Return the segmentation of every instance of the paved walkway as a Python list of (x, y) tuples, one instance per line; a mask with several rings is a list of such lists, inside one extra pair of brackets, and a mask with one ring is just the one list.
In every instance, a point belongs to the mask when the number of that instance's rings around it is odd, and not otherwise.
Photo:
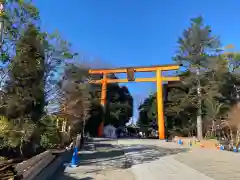
[(240, 162), (240, 154), (223, 151), (206, 149), (198, 149), (196, 148), (189, 150), (182, 148), (178, 145), (173, 143), (168, 143), (157, 140), (124, 140), (114, 141), (98, 140), (99, 145), (110, 146), (107, 148), (98, 148), (97, 152), (93, 152), (94, 156), (83, 159), (80, 166), (76, 168), (66, 168), (64, 174), (58, 176), (57, 179), (62, 180), (71, 180), (75, 179), (86, 180), (94, 180), (92, 179), (101, 180), (147, 180), (145, 179), (153, 180), (203, 180), (240, 180), (240, 170), (239, 166)]
[(234, 153), (226, 151), (222, 151), (206, 149), (194, 149), (192, 152), (179, 154), (174, 157), (176, 160), (187, 165), (204, 174), (217, 180), (240, 180), (240, 167), (239, 169), (240, 161), (240, 154), (238, 153)]
[[(185, 152), (173, 152), (181, 146), (174, 143), (167, 143), (163, 141), (153, 140), (120, 140), (117, 144), (123, 144), (127, 145), (132, 144), (139, 144), (146, 145), (150, 148), (152, 144), (160, 148), (156, 150), (161, 154), (158, 154), (156, 160), (148, 163), (143, 163), (133, 166), (132, 168), (137, 180), (141, 180), (144, 175), (142, 174), (150, 174), (149, 179), (154, 179), (160, 177), (164, 180), (167, 179), (173, 179), (177, 178), (178, 180), (185, 179), (192, 179), (193, 175), (195, 180), (201, 179), (203, 180), (207, 179), (224, 180), (240, 180), (240, 153), (234, 153), (226, 151), (221, 151), (214, 149), (198, 148), (194, 148), (189, 150)], [(143, 156), (148, 152), (143, 152), (138, 155)], [(170, 149), (174, 150), (172, 153)]]
[(162, 180), (213, 180), (213, 179), (203, 174), (184, 164), (179, 162), (172, 157), (167, 156), (153, 162), (145, 164), (140, 164), (136, 165), (131, 168), (133, 173), (134, 173), (136, 180), (147, 180), (145, 179), (157, 180), (161, 179)]
[(161, 176), (161, 180), (194, 180), (192, 179), (199, 180), (213, 180), (213, 179), (198, 171), (182, 163), (175, 159), (178, 155), (182, 153), (187, 154), (186, 149), (181, 148), (177, 145), (170, 143), (164, 143), (165, 147), (159, 145), (158, 147), (150, 145), (147, 146), (143, 145), (130, 145), (123, 147), (126, 157), (131, 160), (133, 165), (131, 168), (136, 180), (147, 180), (145, 179), (158, 180)]

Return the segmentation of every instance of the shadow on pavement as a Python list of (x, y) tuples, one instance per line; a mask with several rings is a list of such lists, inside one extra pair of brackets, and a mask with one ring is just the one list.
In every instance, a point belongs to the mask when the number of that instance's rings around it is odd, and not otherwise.
[[(110, 144), (109, 143), (110, 148), (104, 151), (99, 151), (90, 153), (86, 153), (82, 152), (80, 156), (81, 161), (79, 165), (82, 166), (87, 165), (106, 166), (110, 167), (109, 166), (117, 168), (128, 168), (132, 166), (133, 165), (154, 161), (161, 158), (162, 157), (176, 154), (186, 152), (189, 150), (185, 148), (167, 148), (151, 145), (142, 145), (118, 146), (114, 146)], [(108, 145), (106, 144), (98, 144), (99, 146), (97, 149), (101, 147), (108, 147)], [(111, 150), (112, 146), (113, 147), (115, 148)]]
[[(167, 148), (151, 145), (131, 145), (125, 146), (119, 145), (115, 145), (104, 143), (93, 143), (96, 147), (96, 151), (80, 151), (80, 161), (79, 166), (85, 167), (94, 167), (90, 171), (85, 173), (95, 173), (91, 171), (108, 168), (113, 169), (125, 169), (130, 168), (134, 165), (146, 163), (157, 160), (165, 156), (173, 155), (175, 154), (187, 152), (190, 149), (182, 148)], [(58, 171), (55, 176), (50, 180), (76, 180), (72, 177), (64, 173), (65, 166), (63, 165)], [(66, 164), (71, 162), (71, 155), (65, 160)], [(87, 177), (81, 180), (91, 180), (91, 177)]]
[(66, 175), (68, 174), (64, 174), (62, 175), (60, 176), (62, 177), (58, 177), (55, 179), (55, 176), (54, 179), (55, 180), (92, 180), (94, 179), (91, 177), (79, 178), (81, 179), (73, 177)]
[(189, 150), (185, 148), (176, 148), (176, 149), (160, 147), (156, 146), (147, 146), (139, 145), (138, 147), (134, 146), (129, 146), (126, 148), (124, 148), (125, 156), (127, 157), (128, 161), (131, 161), (131, 164), (134, 165), (145, 163), (157, 160), (165, 156), (173, 155), (176, 154), (186, 152)]
[(117, 139), (103, 138), (93, 138), (95, 139), (90, 139), (89, 142), (96, 142), (94, 143), (99, 142), (103, 142), (114, 141)]
[(87, 151), (91, 150), (89, 151), (93, 150), (91, 151), (101, 148), (110, 149), (115, 147), (115, 146), (109, 143), (105, 143), (91, 142), (87, 141), (89, 142), (86, 142), (84, 146), (84, 150), (89, 150)]
[(115, 146), (111, 144), (105, 143), (94, 143), (94, 146), (97, 148), (114, 148)]
[[(74, 173), (66, 173), (64, 172), (65, 168), (66, 168), (64, 164), (62, 164), (60, 168), (55, 172), (53, 176), (48, 179), (49, 180), (93, 180), (93, 178), (91, 177), (80, 178), (80, 179), (76, 177), (73, 177), (74, 175)], [(69, 157), (70, 158), (66, 159), (66, 163), (70, 162), (71, 158)], [(91, 173), (90, 171), (89, 173)], [(72, 174), (73, 176), (71, 176)]]
[(121, 150), (109, 150), (107, 151), (103, 151), (91, 153), (80, 153), (80, 159), (82, 162), (92, 160), (103, 159), (116, 158), (114, 157), (124, 156), (124, 152)]
[[(80, 154), (80, 160), (81, 160), (79, 165), (81, 166), (86, 165), (109, 165), (110, 162), (115, 163), (117, 161), (122, 162), (125, 158), (124, 152), (121, 150), (111, 150), (109, 151), (97, 152), (89, 154), (88, 153), (84, 153)], [(114, 164), (117, 165), (118, 163)]]

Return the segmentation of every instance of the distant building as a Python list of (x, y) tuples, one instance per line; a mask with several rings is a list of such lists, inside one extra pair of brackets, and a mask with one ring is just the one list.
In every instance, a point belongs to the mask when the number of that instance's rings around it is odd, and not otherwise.
[(108, 125), (106, 126), (105, 126), (103, 131), (104, 135), (104, 137), (111, 138), (116, 138), (116, 128), (112, 125)]

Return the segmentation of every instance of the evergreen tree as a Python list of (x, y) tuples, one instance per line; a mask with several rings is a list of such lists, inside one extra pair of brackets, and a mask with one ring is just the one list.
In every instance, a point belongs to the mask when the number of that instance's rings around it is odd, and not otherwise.
[(4, 21), (4, 28), (3, 43), (1, 51), (1, 62), (4, 63), (10, 63), (14, 57), (14, 53), (11, 50), (16, 48), (16, 43), (22, 35), (23, 32), (25, 31), (29, 24), (33, 24), (37, 25), (39, 22), (40, 17), (39, 16), (39, 12), (37, 8), (33, 3), (32, 0), (0, 0), (2, 1), (4, 7), (4, 11), (0, 18)]
[(194, 89), (196, 90), (198, 111), (197, 116), (198, 138), (201, 139), (203, 138), (202, 129), (202, 99), (201, 76), (201, 72), (206, 72), (206, 71), (211, 63), (212, 59), (212, 55), (217, 55), (220, 45), (218, 38), (212, 35), (211, 28), (208, 26), (204, 25), (202, 17), (198, 17), (191, 20), (191, 26), (184, 31), (182, 37), (179, 38), (178, 42), (179, 46), (179, 50), (176, 55), (175, 59), (183, 64), (187, 68), (192, 72), (196, 73), (193, 83), (195, 84)]
[(105, 124), (106, 125), (110, 124), (115, 126), (116, 127), (126, 126), (125, 125), (128, 121), (129, 123), (129, 121), (133, 114), (133, 99), (127, 87), (123, 86), (122, 87), (117, 84), (118, 83), (114, 84), (109, 84), (107, 88), (107, 103), (106, 107)]
[(30, 119), (34, 122), (37, 122), (41, 117), (43, 113), (45, 101), (44, 103), (44, 51), (41, 42), (40, 37), (41, 35), (38, 29), (33, 25), (29, 25), (24, 33), (17, 43), (16, 48), (16, 55), (12, 61), (10, 65), (9, 78), (6, 83), (6, 94), (5, 98), (7, 106), (6, 111), (7, 117), (15, 119), (22, 118), (26, 117)]

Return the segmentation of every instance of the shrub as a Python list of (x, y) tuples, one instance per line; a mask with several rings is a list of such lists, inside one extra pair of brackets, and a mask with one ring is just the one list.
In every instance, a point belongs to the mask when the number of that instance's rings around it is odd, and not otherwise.
[(43, 148), (47, 149), (48, 148), (55, 148), (61, 143), (61, 139), (60, 135), (59, 130), (56, 125), (56, 121), (54, 117), (50, 116), (47, 116), (42, 119), (41, 120), (39, 124), (40, 134), (40, 144)]
[(31, 144), (31, 140), (32, 136), (36, 130), (36, 126), (33, 122), (26, 118), (22, 118), (22, 119), (18, 121), (16, 120), (10, 120), (3, 116), (0, 116), (0, 149), (3, 151), (8, 151), (10, 152), (6, 154), (12, 154), (24, 156), (30, 154), (33, 150), (31, 145), (29, 146), (32, 148), (27, 147), (27, 151), (24, 155), (24, 146), (26, 146), (26, 144)]

